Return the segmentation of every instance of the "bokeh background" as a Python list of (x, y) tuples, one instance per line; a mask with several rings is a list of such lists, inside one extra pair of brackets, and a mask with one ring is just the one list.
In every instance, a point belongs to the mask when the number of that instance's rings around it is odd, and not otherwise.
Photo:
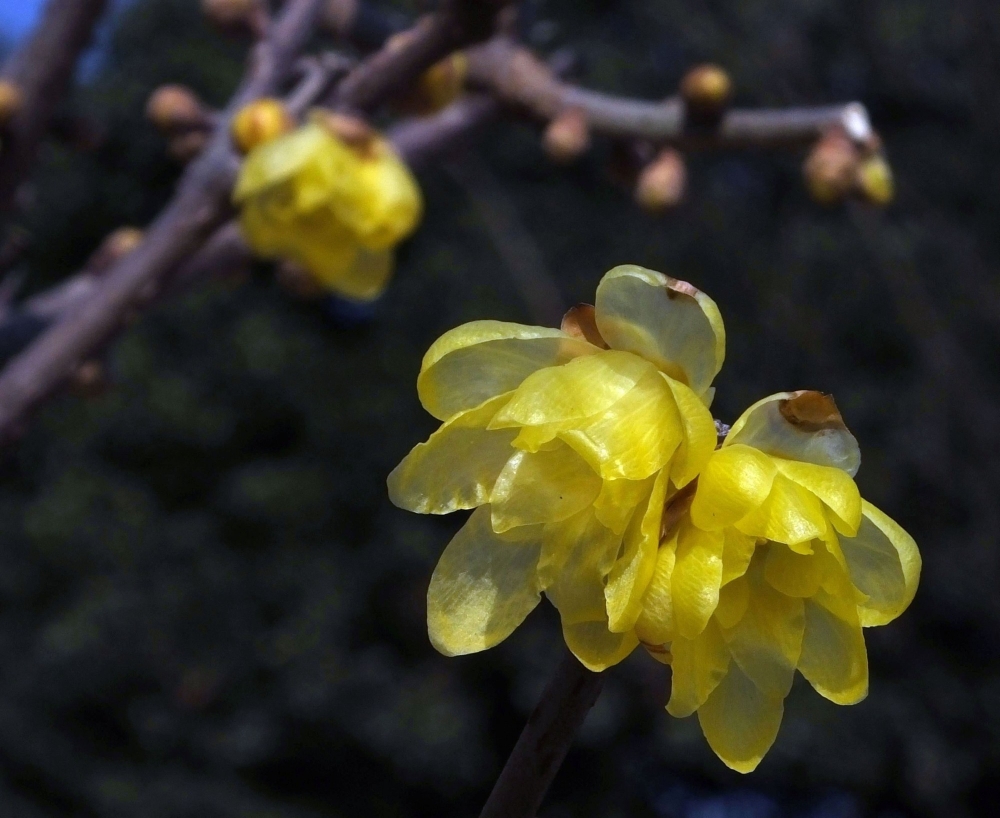
[[(396, 281), (370, 317), (290, 299), (263, 265), (249, 280), (214, 283), (157, 309), (132, 327), (107, 360), (115, 386), (101, 398), (53, 401), (0, 464), (0, 817), (284, 818), (475, 815), (562, 649), (555, 615), (544, 603), (506, 643), (483, 655), (445, 660), (426, 639), (424, 596), (434, 561), (461, 520), (423, 518), (396, 510), (386, 499), (384, 476), (435, 425), (416, 403), (415, 380), (423, 350), (445, 329), (478, 317), (531, 322), (520, 279), (549, 277), (569, 303), (590, 299), (601, 273), (618, 263), (639, 263), (691, 281), (717, 299), (726, 320), (729, 344), (714, 411), (730, 422), (752, 401), (777, 390), (811, 388), (832, 392), (862, 446), (861, 492), (911, 531), (922, 548), (925, 574), (914, 605), (896, 624), (868, 632), (872, 693), (858, 706), (838, 709), (797, 679), (777, 743), (757, 772), (746, 778), (725, 769), (702, 740), (696, 718), (676, 721), (664, 712), (668, 671), (639, 652), (612, 672), (540, 815), (544, 818), (992, 816), (1000, 793), (1000, 595), (998, 589), (1000, 217), (1000, 8), (991, 0), (745, 0), (541, 0), (531, 3), (527, 37), (543, 53), (570, 46), (590, 87), (650, 98), (667, 96), (690, 65), (711, 59), (731, 70), (743, 105), (798, 105), (859, 99), (869, 107), (897, 175), (898, 201), (883, 213), (858, 204), (823, 210), (802, 189), (799, 154), (765, 152), (692, 156), (688, 200), (668, 216), (647, 216), (613, 180), (605, 143), (568, 170), (545, 159), (535, 126), (511, 121), (493, 126), (472, 149), (421, 174), (429, 208), (424, 226), (402, 251)], [(147, 94), (161, 82), (186, 82), (212, 103), (224, 102), (241, 72), (245, 44), (224, 39), (202, 21), (196, 0), (132, 0), (117, 5), (66, 109), (87, 115), (103, 136), (91, 152), (48, 142), (31, 186), (26, 290), (38, 290), (77, 270), (105, 233), (122, 224), (145, 224), (169, 196), (179, 171), (142, 113)], [(32, 1), (0, 0), (0, 28), (12, 46), (30, 21)], [(382, 3), (399, 20), (413, 19), (420, 3)]]

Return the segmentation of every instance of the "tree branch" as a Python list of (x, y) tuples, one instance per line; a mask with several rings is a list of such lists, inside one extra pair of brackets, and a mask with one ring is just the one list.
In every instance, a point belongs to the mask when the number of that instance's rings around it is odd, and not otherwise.
[(530, 716), (481, 813), (479, 818), (534, 818), (548, 788), (562, 763), (579, 728), (598, 697), (603, 683), (603, 675), (588, 671), (567, 650), (545, 689), (538, 704)]
[(0, 212), (11, 208), (17, 190), (32, 166), (40, 143), (49, 127), (56, 107), (64, 96), (71, 82), (78, 58), (90, 40), (95, 25), (107, 5), (106, 0), (49, 0), (38, 25), (29, 41), (9, 58), (0, 75), (15, 84), (22, 93), (22, 107), (7, 126), (0, 155)]
[(563, 80), (531, 52), (508, 37), (498, 37), (468, 52), (470, 85), (492, 93), (505, 103), (547, 122), (568, 109), (579, 109), (584, 113), (591, 130), (611, 136), (639, 138), (697, 148), (787, 147), (812, 144), (827, 129), (840, 125), (854, 141), (863, 142), (871, 138), (873, 132), (866, 109), (860, 103), (804, 108), (765, 110), (729, 110), (712, 126), (694, 126), (688, 120), (683, 102), (678, 97), (654, 102), (619, 97), (580, 88)]

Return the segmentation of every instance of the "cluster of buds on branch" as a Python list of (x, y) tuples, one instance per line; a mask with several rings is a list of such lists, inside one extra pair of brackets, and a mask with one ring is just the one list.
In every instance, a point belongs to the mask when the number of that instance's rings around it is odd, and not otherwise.
[(894, 184), (891, 169), (884, 155), (880, 140), (874, 133), (863, 140), (853, 139), (843, 127), (833, 127), (824, 134), (811, 151), (803, 166), (803, 173), (808, 191), (815, 201), (824, 205), (836, 205), (852, 195), (872, 205), (885, 206), (892, 201), (894, 194)]
[(192, 90), (183, 85), (171, 84), (161, 86), (152, 93), (147, 101), (146, 114), (148, 120), (168, 138), (168, 151), (173, 158), (182, 164), (186, 164), (202, 152), (207, 144), (215, 119), (213, 112), (205, 105)]

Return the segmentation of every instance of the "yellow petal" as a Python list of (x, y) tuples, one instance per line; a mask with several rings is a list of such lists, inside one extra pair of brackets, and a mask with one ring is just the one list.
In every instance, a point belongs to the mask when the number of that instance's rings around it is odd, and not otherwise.
[(676, 638), (671, 645), (672, 658), (671, 663), (672, 673), (671, 694), (666, 710), (675, 717), (681, 718), (691, 715), (703, 704), (725, 676), (730, 663), (730, 655), (718, 626), (710, 621), (703, 632), (693, 639)]
[(778, 732), (783, 714), (783, 697), (765, 695), (740, 669), (735, 663), (731, 663), (725, 677), (698, 710), (699, 721), (707, 741), (715, 753), (727, 766), (741, 773), (753, 771), (773, 744)]
[(860, 465), (860, 450), (856, 439), (848, 430), (830, 397), (817, 392), (777, 393), (755, 403), (734, 423), (723, 445), (727, 446), (739, 443), (751, 446), (773, 456), (839, 468), (852, 477), (856, 474)]
[(766, 556), (764, 574), (767, 581), (772, 587), (786, 596), (802, 598), (812, 597), (819, 591), (823, 578), (823, 570), (820, 554), (804, 555), (793, 552), (781, 543), (771, 543)]
[(607, 631), (607, 616), (604, 592), (604, 584), (621, 544), (621, 535), (616, 535), (597, 521), (592, 509), (588, 509), (563, 522), (546, 525), (542, 533), (543, 545), (538, 572), (541, 584), (550, 600), (559, 611), (564, 626), (589, 621), (601, 621)]
[(428, 593), (428, 631), (433, 645), (444, 654), (450, 656), (472, 653), (489, 648), (506, 638), (538, 604), (540, 590), (535, 573), (540, 553), (539, 530), (535, 529), (526, 539), (501, 538), (491, 530), (489, 507), (478, 508), (445, 549), (432, 576)]
[(488, 401), (479, 407), (456, 415), (447, 421), (424, 443), (418, 444), (390, 474), (387, 481), (390, 499), (397, 506), (419, 513), (444, 514), (457, 510), (471, 508), (487, 503), (497, 477), (512, 455), (511, 441), (515, 430), (488, 431), (484, 427), (509, 397), (502, 395)]
[(798, 668), (818, 693), (835, 703), (845, 705), (854, 704), (864, 699), (868, 691), (868, 665), (865, 641), (855, 605), (850, 601), (846, 604), (821, 592), (813, 599), (805, 600), (805, 629)]
[(578, 356), (599, 352), (598, 348), (558, 330), (496, 321), (474, 321), (453, 329), (440, 337), (425, 354), (417, 384), (418, 394), (425, 410), (442, 421), (458, 412), (473, 408), (494, 396), (516, 389), (528, 375), (542, 368), (560, 365)]
[(671, 642), (675, 637), (675, 628), (672, 593), (671, 588), (673, 571), (675, 566), (677, 539), (675, 534), (674, 538), (659, 548), (653, 573), (642, 600), (641, 612), (635, 624), (635, 632), (642, 641), (649, 645), (663, 645)]
[(727, 527), (724, 531), (723, 568), (722, 584), (723, 586), (746, 573), (756, 548), (757, 542), (756, 538), (745, 534), (732, 527)]
[(803, 602), (780, 593), (769, 586), (760, 575), (762, 571), (755, 562), (747, 576), (749, 583), (749, 599), (746, 611), (736, 627), (722, 631), (734, 660), (761, 691), (770, 696), (784, 698), (790, 689), (801, 651), (804, 626)]
[(774, 458), (775, 463), (782, 474), (817, 496), (833, 513), (833, 521), (841, 533), (852, 536), (856, 533), (861, 520), (861, 497), (857, 486), (852, 477), (842, 470), (837, 468), (781, 458)]
[(758, 450), (742, 445), (733, 445), (713, 452), (699, 478), (697, 489), (691, 508), (691, 520), (702, 530), (717, 530), (731, 525), (762, 505), (770, 494), (777, 470), (773, 459)]
[(327, 266), (320, 267), (307, 264), (305, 265), (327, 289), (342, 296), (359, 301), (371, 301), (376, 299), (386, 290), (394, 269), (394, 256), (391, 250), (374, 251), (358, 246), (351, 264), (333, 275)]
[(722, 572), (723, 536), (721, 532), (703, 532), (685, 520), (679, 528), (676, 562), (673, 570), (671, 588), (674, 614), (678, 635), (690, 639), (698, 635), (707, 624), (718, 603)]
[(719, 603), (714, 614), (714, 618), (722, 628), (731, 629), (737, 625), (747, 610), (750, 598), (749, 583), (745, 576), (740, 576), (720, 589)]
[(664, 375), (666, 381), (672, 392), (681, 417), (684, 433), (684, 437), (671, 463), (671, 479), (678, 488), (684, 487), (700, 473), (717, 445), (717, 432), (714, 421), (706, 403), (689, 388), (679, 381)]
[(638, 646), (638, 640), (633, 632), (613, 633), (608, 630), (606, 622), (600, 621), (589, 621), (563, 625), (564, 640), (571, 651), (584, 666), (594, 672), (600, 672), (622, 661)]
[(653, 574), (657, 559), (662, 513), (669, 481), (666, 471), (661, 471), (654, 481), (651, 492), (640, 513), (635, 514), (625, 533), (622, 554), (612, 567), (604, 590), (610, 630), (616, 632), (624, 632), (632, 629), (642, 610), (642, 598)]
[(828, 528), (827, 518), (817, 497), (781, 474), (777, 474), (774, 479), (770, 494), (763, 504), (739, 520), (735, 525), (737, 529), (748, 535), (787, 544), (802, 553), (812, 553), (810, 541), (824, 535)]
[(520, 526), (564, 520), (591, 506), (601, 491), (602, 481), (580, 457), (568, 447), (562, 446), (556, 449), (534, 453), (514, 451), (496, 479), (490, 498), (494, 530), (501, 532)]
[[(643, 376), (654, 369), (650, 364), (637, 356), (627, 353), (611, 351), (599, 351), (594, 354), (575, 358), (564, 365), (540, 369), (527, 376), (517, 388), (510, 402), (494, 421), (494, 427), (550, 424), (571, 421), (583, 421), (606, 411), (633, 389)], [(573, 339), (574, 343), (587, 344), (577, 339)]]
[(683, 427), (672, 393), (661, 374), (651, 367), (648, 372), (620, 399), (604, 412), (583, 420), (571, 421), (571, 425), (560, 430), (559, 436), (582, 455), (606, 479), (624, 478), (632, 480), (641, 480), (661, 470), (669, 461), (683, 438)]
[(637, 481), (622, 479), (607, 479), (603, 481), (601, 491), (594, 503), (594, 509), (598, 520), (605, 526), (618, 534), (623, 534), (634, 513), (641, 505), (644, 510), (655, 479), (651, 477), (644, 480)]
[(883, 625), (893, 620), (907, 608), (915, 595), (921, 569), (921, 558), (914, 539), (894, 521), (870, 503), (863, 501), (863, 518), (856, 537), (840, 536), (840, 545), (853, 583), (869, 600), (860, 607), (861, 622), (865, 626)]
[(633, 352), (654, 363), (660, 370), (691, 387), (699, 397), (705, 394), (722, 365), (725, 352), (725, 334), (722, 320), (715, 302), (688, 284), (635, 265), (622, 265), (608, 272), (601, 280), (596, 293), (596, 320), (602, 336), (612, 348)]

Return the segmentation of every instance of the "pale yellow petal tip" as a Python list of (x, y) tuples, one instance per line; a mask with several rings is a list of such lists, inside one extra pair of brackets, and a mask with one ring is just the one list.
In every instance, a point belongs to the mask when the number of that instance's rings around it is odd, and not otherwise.
[(728, 758), (716, 752), (719, 759), (728, 767), (733, 770), (742, 774), (746, 774), (754, 772), (761, 762), (764, 756), (756, 756), (746, 759)]

